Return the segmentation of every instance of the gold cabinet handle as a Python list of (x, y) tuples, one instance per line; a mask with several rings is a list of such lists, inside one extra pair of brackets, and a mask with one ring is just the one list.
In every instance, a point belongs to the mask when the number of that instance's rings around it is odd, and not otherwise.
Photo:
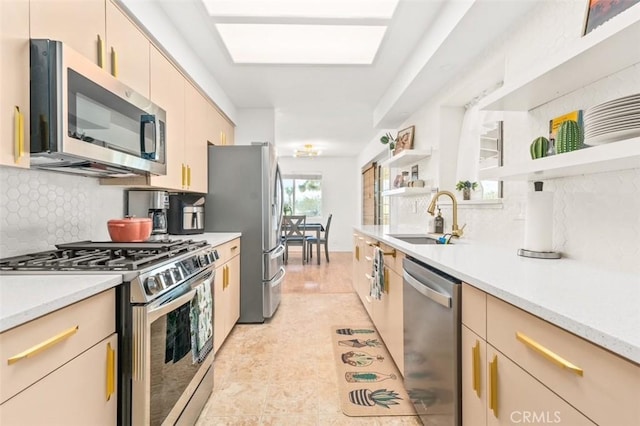
[(521, 332), (516, 332), (516, 339), (523, 343), (527, 346), (540, 354), (555, 364), (570, 371), (579, 376), (583, 376), (583, 369), (568, 361), (532, 339)]
[(230, 250), (233, 251), (237, 250), (239, 248), (237, 247), (239, 246), (236, 245), (232, 246)]
[(493, 413), (494, 417), (498, 418), (498, 376), (498, 362), (497, 355), (494, 355), (493, 360), (489, 364), (489, 407)]
[(220, 131), (220, 145), (224, 145), (223, 140), (223, 133), (224, 132)]
[(187, 165), (187, 186), (190, 187), (191, 185), (191, 169), (189, 165)]
[(387, 294), (389, 294), (389, 278), (388, 269), (386, 266), (383, 270), (383, 282), (384, 280), (383, 288), (383, 292)]
[(366, 273), (365, 272), (365, 276), (368, 280), (372, 280), (373, 278), (372, 276)]
[(117, 78), (118, 76), (118, 59), (117, 54), (114, 48), (112, 46), (111, 51), (111, 73), (113, 77)]
[(183, 162), (182, 167), (181, 184), (183, 188), (185, 186), (186, 176), (186, 168)]
[(360, 255), (359, 246), (356, 246), (355, 249), (355, 257), (358, 262), (360, 259)]
[(50, 338), (18, 354), (11, 357), (7, 360), (7, 364), (10, 365), (14, 364), (23, 359), (31, 357), (59, 343), (75, 334), (78, 330), (80, 326), (76, 326), (63, 331), (57, 335)]
[(371, 261), (373, 260), (372, 257), (368, 256), (365, 256), (365, 260), (370, 262)]
[(480, 359), (480, 344), (477, 339), (476, 342), (472, 349), (472, 383), (473, 389), (476, 393), (476, 395), (480, 398), (481, 390)]
[(105, 61), (104, 42), (99, 34), (97, 36), (97, 41), (98, 65), (99, 67), (104, 69), (105, 63), (104, 65)]
[(116, 372), (115, 365), (115, 349), (112, 349), (110, 342), (107, 345), (107, 358), (106, 381), (106, 399), (108, 402), (115, 391), (115, 376)]
[(15, 105), (14, 120), (14, 162), (17, 163), (20, 161), (24, 154), (24, 116), (21, 112), (19, 107)]

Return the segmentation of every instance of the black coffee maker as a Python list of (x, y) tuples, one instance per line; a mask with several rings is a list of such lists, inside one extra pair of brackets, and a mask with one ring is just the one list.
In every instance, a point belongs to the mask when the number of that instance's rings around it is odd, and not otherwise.
[(163, 240), (167, 239), (168, 233), (168, 223), (169, 193), (164, 191), (131, 190), (127, 192), (127, 215), (139, 217), (149, 217), (152, 221), (152, 231), (150, 240)]

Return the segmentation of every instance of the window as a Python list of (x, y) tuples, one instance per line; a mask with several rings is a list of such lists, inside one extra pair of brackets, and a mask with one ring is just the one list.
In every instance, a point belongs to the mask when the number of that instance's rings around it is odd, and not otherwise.
[(284, 197), (284, 215), (304, 215), (312, 217), (322, 217), (322, 180), (320, 175), (283, 175)]

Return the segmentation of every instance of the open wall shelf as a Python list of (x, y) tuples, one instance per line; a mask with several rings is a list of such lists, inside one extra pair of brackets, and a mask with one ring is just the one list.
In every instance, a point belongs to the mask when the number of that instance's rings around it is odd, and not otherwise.
[(640, 136), (622, 141), (614, 142), (592, 147), (588, 147), (575, 151), (537, 159), (511, 165), (489, 169), (480, 170), (479, 176), (481, 180), (525, 180), (532, 181), (579, 175), (622, 170), (636, 168), (640, 168)]
[(504, 86), (489, 95), (480, 102), (480, 109), (506, 111), (526, 111), (530, 110), (640, 62), (640, 49), (638, 45), (640, 38), (640, 6), (636, 5), (576, 41), (565, 50), (521, 72), (515, 80), (506, 82)]
[(383, 167), (403, 167), (412, 165), (432, 155), (432, 148), (430, 148), (426, 150), (405, 150), (394, 156), (388, 159), (381, 162), (380, 165)]
[(433, 188), (425, 187), (403, 187), (399, 188), (389, 190), (382, 191), (381, 196), (418, 196), (431, 194)]

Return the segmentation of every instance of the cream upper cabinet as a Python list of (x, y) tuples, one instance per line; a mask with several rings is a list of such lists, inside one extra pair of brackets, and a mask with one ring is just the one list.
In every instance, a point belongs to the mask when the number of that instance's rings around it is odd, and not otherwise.
[(208, 175), (207, 171), (208, 159), (207, 148), (208, 142), (213, 136), (209, 129), (207, 113), (210, 111), (210, 105), (204, 96), (194, 87), (186, 81), (185, 86), (185, 135), (184, 139), (185, 143), (184, 162), (187, 168), (186, 185), (186, 189), (198, 192), (206, 193), (208, 185)]
[(106, 35), (105, 12), (105, 0), (30, 0), (30, 30), (31, 38), (43, 38), (62, 41), (84, 56), (106, 68), (105, 43)]
[(234, 145), (234, 128), (233, 124), (228, 121), (225, 116), (221, 113), (214, 106), (213, 113), (216, 133), (215, 134), (215, 138), (211, 142), (216, 145)]
[(0, 58), (3, 58), (3, 64), (0, 68), (0, 164), (21, 167), (29, 167), (29, 110), (30, 106), (29, 93), (29, 0), (1, 0), (0, 5)]
[(128, 17), (115, 5), (110, 1), (106, 1), (106, 55), (107, 70), (114, 76), (143, 96), (149, 99), (150, 81), (150, 42), (146, 37)]
[(166, 176), (152, 176), (149, 183), (153, 186), (178, 190), (186, 189), (186, 166), (184, 158), (185, 116), (185, 79), (164, 55), (156, 48), (152, 46), (150, 58), (151, 67), (150, 78), (150, 100), (165, 110), (167, 122), (166, 129)]

